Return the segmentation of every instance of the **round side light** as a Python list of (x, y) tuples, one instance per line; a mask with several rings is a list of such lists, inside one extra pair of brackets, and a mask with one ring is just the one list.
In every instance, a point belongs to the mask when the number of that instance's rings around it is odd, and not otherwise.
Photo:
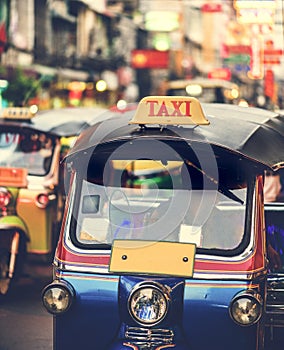
[(167, 294), (162, 289), (155, 285), (149, 284), (147, 285), (141, 285), (133, 290), (129, 298), (128, 302), (128, 306), (130, 314), (135, 321), (142, 325), (146, 325), (152, 326), (162, 321), (165, 317), (168, 311), (169, 305), (169, 298)]
[(231, 301), (229, 310), (231, 318), (238, 324), (244, 326), (249, 326), (254, 324), (258, 322), (262, 316), (263, 308), (263, 301), (261, 296), (256, 292), (252, 290), (247, 290), (236, 295)]
[(36, 199), (36, 205), (40, 208), (46, 208), (48, 206), (49, 202), (49, 195), (46, 193), (42, 193), (38, 195)]
[(48, 312), (52, 314), (57, 315), (64, 313), (70, 308), (74, 299), (75, 294), (72, 287), (65, 282), (55, 281), (45, 287), (42, 293), (42, 301), (44, 306)]
[(12, 198), (12, 196), (10, 192), (5, 188), (4, 187), (0, 187), (0, 208), (4, 208), (4, 207), (8, 206)]

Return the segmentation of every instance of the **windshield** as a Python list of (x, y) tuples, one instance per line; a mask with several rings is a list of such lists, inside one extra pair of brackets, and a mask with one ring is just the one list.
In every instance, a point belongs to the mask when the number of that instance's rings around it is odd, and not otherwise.
[[(85, 248), (103, 244), (111, 245), (114, 239), (130, 239), (181, 242), (195, 243), (198, 248), (223, 250), (234, 250), (240, 245), (243, 239), (245, 230), (245, 211), (247, 198), (247, 187), (221, 191), (213, 186), (203, 189), (184, 186), (182, 172), (183, 164), (178, 162), (167, 162), (166, 166), (156, 162), (154, 167), (153, 162), (136, 160), (135, 165), (131, 164), (126, 170), (116, 170), (112, 175), (112, 185), (103, 187), (101, 179), (90, 178), (75, 182), (72, 187), (77, 186), (71, 201), (70, 209), (73, 205), (71, 237), (75, 244)], [(117, 181), (113, 181), (119, 175), (119, 187)], [(147, 163), (152, 165), (147, 168)], [(82, 186), (79, 190), (78, 186)]]
[(46, 175), (49, 171), (51, 163), (53, 151), (55, 146), (55, 141), (50, 137), (43, 133), (32, 132), (30, 133), (6, 132), (0, 132), (0, 150), (1, 154), (0, 163), (0, 167), (7, 167), (28, 168), (28, 175), (37, 175), (41, 176)]

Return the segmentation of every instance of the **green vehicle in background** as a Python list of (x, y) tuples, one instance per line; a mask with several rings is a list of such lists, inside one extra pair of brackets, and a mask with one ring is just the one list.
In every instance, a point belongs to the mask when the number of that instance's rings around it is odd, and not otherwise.
[(26, 260), (44, 261), (50, 261), (56, 247), (61, 222), (66, 190), (63, 178), (64, 169), (60, 162), (66, 154), (81, 131), (90, 125), (92, 119), (103, 113), (105, 109), (76, 109), (50, 110), (34, 114), (30, 108), (14, 108), (3, 109), (0, 119), (0, 295), (5, 295), (9, 290), (10, 282), (20, 276), (23, 267)]

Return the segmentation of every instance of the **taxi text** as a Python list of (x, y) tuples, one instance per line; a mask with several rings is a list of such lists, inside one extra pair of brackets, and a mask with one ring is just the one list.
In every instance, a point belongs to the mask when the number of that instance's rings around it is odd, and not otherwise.
[[(170, 101), (170, 106), (165, 103), (165, 101), (153, 100), (147, 100), (146, 104), (149, 105), (149, 111), (148, 115), (149, 117), (164, 116), (175, 116), (190, 117), (191, 115), (191, 102), (193, 101), (175, 101), (177, 100)], [(180, 108), (183, 107), (184, 113), (183, 113)]]

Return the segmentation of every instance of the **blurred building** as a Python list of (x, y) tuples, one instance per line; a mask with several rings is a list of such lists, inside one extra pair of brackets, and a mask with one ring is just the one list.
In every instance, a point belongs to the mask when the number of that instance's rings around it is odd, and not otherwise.
[(284, 36), (283, 27), (284, 5), (282, 0), (193, 0), (167, 0), (163, 1), (159, 0), (148, 1), (140, 0), (140, 11), (143, 17), (142, 25), (148, 33), (147, 48), (161, 50), (157, 45), (163, 37), (164, 50), (169, 50), (169, 62), (166, 72), (154, 70), (150, 72), (154, 77), (152, 86), (161, 80), (163, 76), (167, 79), (189, 79), (198, 75), (199, 76), (229, 80), (236, 83), (240, 86), (242, 97), (246, 99), (249, 104), (271, 109), (281, 104), (283, 99), (284, 47)]
[(1, 20), (0, 42), (1, 78), (9, 80), (9, 72), (19, 66), (28, 74), (39, 80), (42, 90), (39, 97), (42, 107), (62, 106), (68, 104), (74, 105), (81, 104), (99, 104), (110, 105), (115, 103), (120, 90), (124, 89), (124, 85), (130, 83), (132, 79), (129, 69), (130, 54), (136, 44), (136, 27), (133, 23), (132, 16), (137, 7), (135, 0), (122, 2), (99, 0), (0, 0), (1, 13), (5, 14)]
[(217, 78), (233, 81), (241, 87), (242, 95), (251, 104), (272, 108), (283, 103), (284, 86), (283, 25), (284, 4), (282, 0), (91, 0), (0, 0), (0, 58), (1, 64), (0, 79), (9, 79), (9, 71), (20, 66), (30, 75), (39, 80), (41, 88), (39, 99), (43, 107), (60, 106), (67, 104), (95, 104), (113, 105), (120, 99), (125, 99), (130, 102), (149, 94), (162, 94), (164, 80), (183, 79), (190, 79), (197, 76)]

